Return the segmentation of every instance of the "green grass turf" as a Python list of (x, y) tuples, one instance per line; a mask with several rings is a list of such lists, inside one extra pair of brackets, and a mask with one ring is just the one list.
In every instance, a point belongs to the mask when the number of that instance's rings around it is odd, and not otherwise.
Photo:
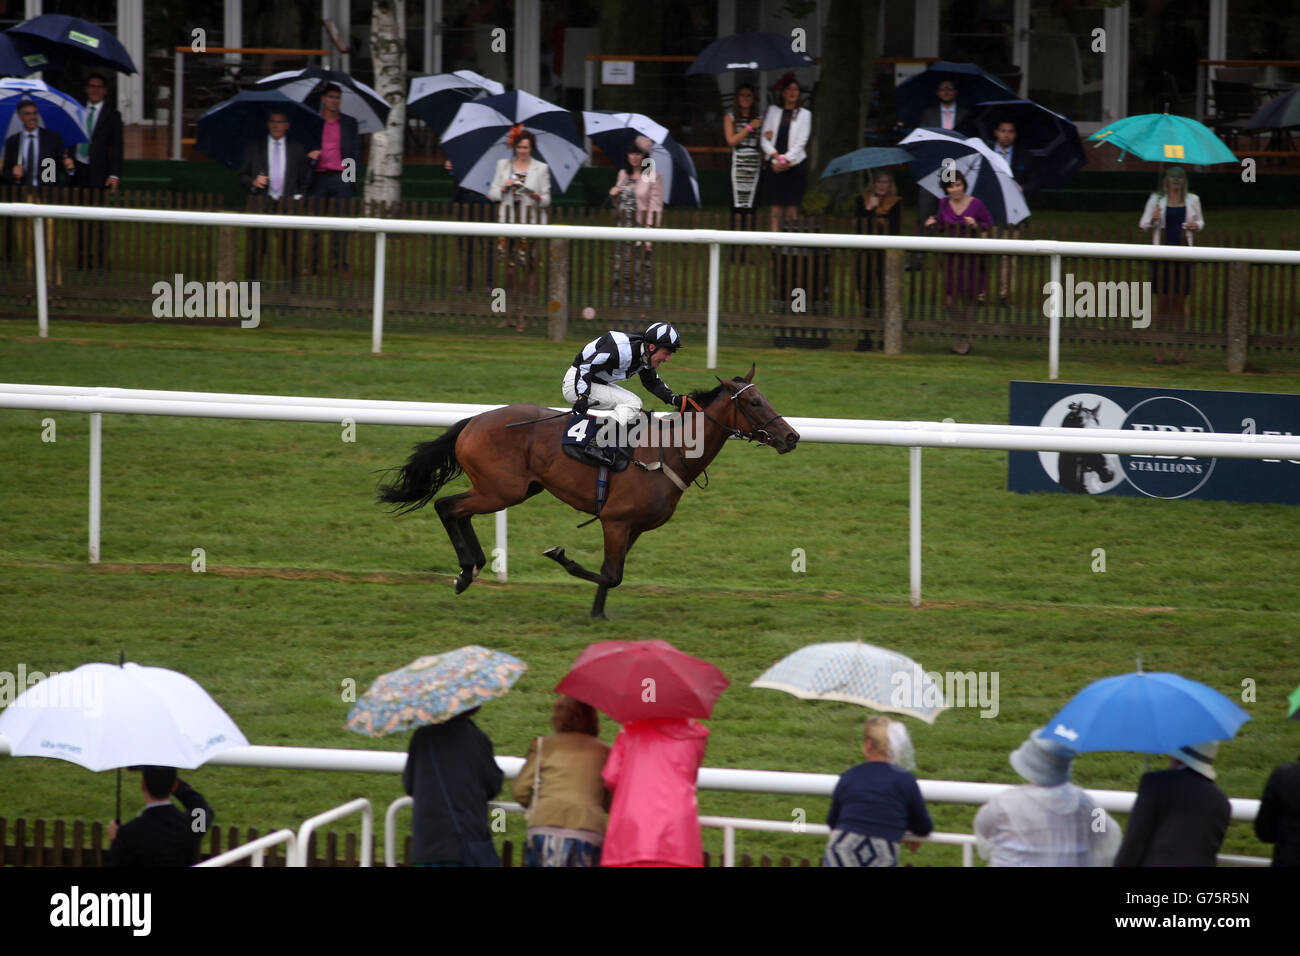
[[(733, 682), (715, 710), (706, 765), (838, 773), (857, 761), (863, 709), (748, 688), (762, 670), (800, 645), (857, 637), (914, 655), (929, 671), (997, 671), (1000, 712), (990, 720), (973, 707), (944, 713), (933, 727), (909, 720), (921, 778), (1017, 782), (1006, 754), (1090, 680), (1134, 669), (1174, 670), (1238, 698), (1253, 684), (1252, 719), (1220, 753), (1220, 784), (1230, 796), (1257, 797), (1273, 765), (1296, 757), (1300, 725), (1285, 722), (1285, 696), (1300, 680), (1296, 635), (1300, 606), (1295, 574), (1300, 512), (1283, 506), (1006, 493), (1004, 453), (949, 449), (924, 452), (925, 608), (913, 610), (907, 600), (907, 456), (903, 449), (805, 444), (787, 457), (737, 442), (710, 467), (711, 487), (687, 492), (672, 522), (637, 542), (604, 624), (587, 619), (594, 588), (565, 575), (540, 553), (555, 543), (589, 566), (599, 564), (599, 526), (575, 529), (582, 517), (545, 494), (510, 512), (510, 584), (484, 580), (453, 596), (454, 553), (432, 511), (394, 519), (371, 503), (377, 469), (396, 464), (431, 430), (359, 425), (350, 444), (336, 425), (105, 416), (103, 565), (86, 566), (86, 416), (0, 409), (0, 594), (0, 670), (61, 670), (117, 656), (185, 671), (206, 687), (256, 744), (403, 749), (406, 738), (371, 741), (345, 731), (344, 681), (360, 686), (420, 655), (475, 642), (520, 655), (531, 668), (507, 699), (485, 707), (478, 720), (501, 754), (522, 755), (531, 736), (547, 731), (551, 690), (580, 650), (594, 639), (661, 637), (720, 666)], [(369, 357), (365, 333), (59, 324), (43, 343), (12, 324), (0, 329), (0, 380), (45, 383), (467, 402), (560, 401), (558, 381), (576, 346), (490, 335), (389, 336), (384, 357)], [(989, 347), (962, 359), (922, 348), (905, 356), (722, 348), (719, 372), (736, 375), (757, 361), (757, 383), (784, 415), (1005, 422), (1008, 380), (1045, 378), (1042, 347)], [(362, 794), (382, 807), (401, 792), (395, 777), (211, 767), (187, 775), (211, 800), (221, 824), (272, 830)], [(48, 759), (0, 763), (0, 817), (109, 818), (113, 778)], [(1130, 352), (1065, 350), (1063, 381), (1289, 392), (1298, 384), (1293, 374), (1226, 375), (1209, 359), (1173, 369), (1146, 365)], [(823, 821), (825, 799), (702, 792), (702, 813)], [(1144, 761), (1136, 754), (1085, 754), (1074, 777), (1085, 787), (1134, 789)], [(820, 840), (793, 834), (741, 834), (741, 851), (817, 857)], [(676, 355), (663, 374), (677, 391), (712, 384), (702, 344)], [(932, 806), (938, 829), (969, 832), (974, 807)], [(1268, 855), (1244, 824), (1232, 824), (1224, 851)], [(910, 862), (955, 864), (956, 849), (926, 846)], [(207, 573), (190, 571), (193, 548), (206, 550)], [(56, 419), (57, 442), (41, 442), (42, 419)], [(1091, 571), (1093, 548), (1106, 549), (1106, 573)], [(794, 548), (806, 551), (807, 572), (791, 571)], [(491, 548), (491, 520), (478, 519), (479, 537)], [(518, 841), (524, 823), (512, 817), (507, 836)], [(719, 852), (720, 835), (706, 830), (706, 848)]]

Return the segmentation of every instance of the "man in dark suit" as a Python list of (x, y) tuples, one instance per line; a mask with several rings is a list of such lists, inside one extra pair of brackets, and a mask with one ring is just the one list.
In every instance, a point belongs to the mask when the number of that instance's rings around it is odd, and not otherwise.
[[(1028, 194), (1037, 188), (1033, 178), (1034, 170), (1032, 158), (1027, 150), (1016, 146), (1017, 129), (1013, 121), (1005, 119), (998, 122), (994, 131), (994, 138), (989, 144), (993, 151), (1007, 162), (1011, 169), (1015, 181), (1023, 193)], [(1018, 262), (1016, 257), (1002, 255), (1000, 265), (999, 290), (999, 302), (1004, 307), (1009, 306), (1009, 295), (1013, 286)], [(1023, 222), (1014, 225), (1002, 224), (1004, 231), (1003, 238), (1020, 239)]]
[[(138, 817), (119, 827), (116, 821), (109, 825), (110, 846), (107, 865), (117, 867), (138, 867), (191, 866), (197, 862), (202, 838), (212, 824), (213, 812), (203, 796), (179, 778), (175, 768), (146, 766), (140, 768), (142, 775), (141, 789), (146, 799), (146, 807)], [(182, 803), (186, 812), (181, 812), (170, 802), (173, 795)]]
[[(63, 162), (66, 157), (63, 139), (57, 132), (40, 127), (38, 106), (32, 100), (22, 100), (16, 108), (23, 128), (5, 140), (2, 180), (17, 187), (29, 202), (61, 202), (63, 197), (59, 194), (68, 181), (68, 174)], [(44, 225), (47, 271), (54, 286), (62, 286), (61, 265), (55, 257), (54, 221), (46, 218)], [(18, 244), (26, 261), (28, 277), (34, 277), (34, 253), (28, 223), (20, 223), (17, 229)], [(54, 296), (54, 305), (62, 305), (61, 298)]]
[[(965, 134), (971, 121), (970, 109), (966, 106), (958, 104), (956, 84), (951, 80), (945, 79), (939, 82), (936, 88), (936, 102), (926, 107), (921, 113), (919, 126), (953, 130)], [(918, 185), (917, 198), (917, 234), (924, 234), (926, 221), (932, 216), (937, 216), (939, 198)], [(913, 254), (913, 269), (919, 268), (921, 254)]]
[[(310, 187), (313, 215), (325, 215), (329, 210), (338, 215), (342, 210), (341, 205), (353, 197), (360, 154), (360, 137), (357, 119), (341, 113), (342, 90), (337, 84), (326, 85), (321, 97), (321, 114), (324, 120), (320, 146), (307, 154), (314, 166)], [(347, 257), (347, 233), (332, 232), (333, 267), (345, 278), (351, 278)], [(303, 274), (320, 272), (320, 235), (313, 233), (311, 243), (311, 266)], [(337, 205), (330, 205), (331, 198)]]
[[(91, 139), (70, 151), (64, 165), (72, 175), (72, 185), (81, 192), (81, 202), (101, 203), (104, 191), (115, 194), (119, 187), (123, 156), (123, 127), (119, 111), (106, 100), (107, 82), (102, 74), (92, 73), (86, 83), (87, 128)], [(106, 229), (104, 222), (80, 220), (78, 224), (78, 268), (90, 268), (102, 271), (105, 267)]]
[[(297, 212), (297, 205), (309, 188), (311, 168), (304, 146), (286, 137), (290, 123), (287, 114), (281, 111), (272, 111), (267, 120), (268, 137), (252, 140), (246, 145), (238, 177), (239, 184), (250, 191), (249, 211), (256, 213)], [(247, 268), (249, 279), (258, 279), (268, 240), (267, 229), (256, 228), (249, 231)], [(297, 287), (298, 230), (284, 230), (280, 237), (281, 258), (293, 289)]]
[(1219, 745), (1216, 741), (1184, 747), (1171, 754), (1170, 770), (1145, 774), (1142, 778), (1131, 815), (1114, 865), (1118, 867), (1214, 867), (1232, 813), (1228, 798), (1214, 783), (1215, 773), (1213, 762)]

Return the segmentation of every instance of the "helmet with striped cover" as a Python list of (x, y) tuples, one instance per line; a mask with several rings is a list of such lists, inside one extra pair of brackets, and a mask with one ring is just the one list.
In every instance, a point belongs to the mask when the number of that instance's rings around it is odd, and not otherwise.
[(656, 322), (648, 327), (642, 337), (646, 344), (651, 344), (668, 349), (672, 353), (681, 347), (681, 339), (675, 328), (665, 322)]

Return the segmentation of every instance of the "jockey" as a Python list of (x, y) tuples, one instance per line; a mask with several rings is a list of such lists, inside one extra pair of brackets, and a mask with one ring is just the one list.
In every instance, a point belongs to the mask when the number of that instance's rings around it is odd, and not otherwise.
[[(684, 397), (672, 393), (655, 372), (682, 345), (678, 332), (669, 324), (657, 321), (640, 334), (609, 331), (587, 345), (578, 353), (563, 380), (562, 392), (566, 401), (572, 402), (574, 413), (585, 414), (588, 408), (611, 409), (620, 425), (625, 429), (641, 410), (642, 402), (635, 394), (615, 384), (638, 373), (644, 387), (663, 402), (681, 408)], [(598, 448), (593, 442), (598, 432), (593, 431), (587, 442), (586, 452), (592, 457), (613, 463), (615, 449)]]

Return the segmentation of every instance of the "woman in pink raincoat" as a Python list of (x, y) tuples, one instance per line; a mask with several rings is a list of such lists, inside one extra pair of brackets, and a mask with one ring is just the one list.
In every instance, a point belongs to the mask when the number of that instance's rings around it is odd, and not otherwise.
[(695, 783), (707, 743), (708, 729), (693, 719), (661, 718), (631, 721), (622, 727), (603, 770), (603, 780), (614, 793), (601, 860), (601, 866), (702, 866), (702, 843)]

